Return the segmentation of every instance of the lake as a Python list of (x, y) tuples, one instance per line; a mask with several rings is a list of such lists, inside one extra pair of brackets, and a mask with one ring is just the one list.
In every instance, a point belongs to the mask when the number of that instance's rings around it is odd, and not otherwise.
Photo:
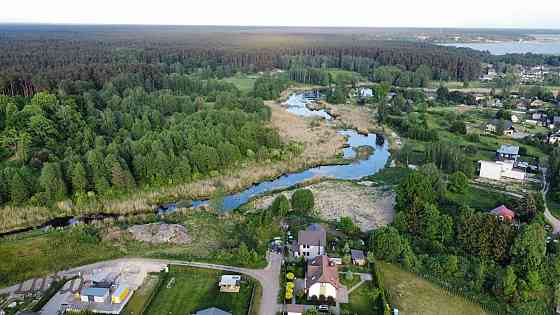
[(537, 54), (560, 55), (560, 41), (554, 41), (546, 42), (515, 42), (493, 43), (455, 43), (441, 44), (445, 46), (464, 47), (482, 51), (488, 51), (494, 55), (502, 55), (512, 53), (533, 53)]

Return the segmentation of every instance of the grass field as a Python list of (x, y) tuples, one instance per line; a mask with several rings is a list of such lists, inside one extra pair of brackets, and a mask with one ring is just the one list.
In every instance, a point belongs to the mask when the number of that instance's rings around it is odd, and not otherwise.
[[(460, 297), (449, 295), (446, 291), (427, 281), (411, 273), (405, 271), (396, 266), (380, 261), (379, 266), (384, 279), (384, 284), (390, 295), (389, 300), (402, 314), (413, 315), (448, 315), (452, 314), (471, 315), (488, 315), (480, 306)], [(355, 297), (359, 300), (361, 298)]]
[(124, 315), (141, 315), (147, 306), (149, 300), (153, 293), (153, 291), (156, 287), (159, 281), (160, 277), (154, 274), (149, 274), (140, 288), (134, 292), (134, 294), (126, 306), (122, 313)]
[[(151, 303), (146, 313), (148, 315), (191, 314), (197, 311), (211, 307), (216, 307), (226, 311), (230, 312), (234, 315), (246, 315), (248, 311), (252, 292), (253, 284), (252, 280), (242, 282), (240, 293), (221, 293), (218, 286), (219, 278), (222, 274), (220, 271), (183, 267), (179, 267), (172, 266), (171, 270), (166, 276), (166, 281)], [(174, 283), (168, 289), (168, 283), (173, 278), (175, 279)]]
[(255, 82), (257, 78), (249, 77), (232, 77), (230, 78), (225, 78), (224, 81), (232, 83), (240, 90), (243, 92), (248, 92), (252, 90)]
[(459, 194), (451, 192), (447, 192), (447, 197), (452, 200), (460, 204), (464, 204), (476, 210), (483, 211), (487, 211), (493, 209), (498, 206), (503, 204), (510, 205), (514, 203), (514, 198), (503, 194), (475, 187), (469, 187), (467, 191), (464, 193)]
[(367, 282), (363, 284), (349, 295), (349, 304), (341, 304), (341, 309), (343, 314), (356, 315), (374, 315), (378, 313), (372, 304), (372, 299), (370, 295), (371, 293), (370, 284), (371, 283)]

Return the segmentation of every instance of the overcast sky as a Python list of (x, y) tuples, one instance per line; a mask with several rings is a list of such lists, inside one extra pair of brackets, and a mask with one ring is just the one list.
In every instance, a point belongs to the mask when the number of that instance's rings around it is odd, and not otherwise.
[(189, 25), (261, 25), (284, 26), (362, 26), (385, 27), (497, 27), (536, 28), (560, 28), (560, 1), (555, 0), (370, 0), (201, 0), (13, 0), (3, 2), (0, 11), (0, 22), (70, 23), (91, 24), (166, 24)]

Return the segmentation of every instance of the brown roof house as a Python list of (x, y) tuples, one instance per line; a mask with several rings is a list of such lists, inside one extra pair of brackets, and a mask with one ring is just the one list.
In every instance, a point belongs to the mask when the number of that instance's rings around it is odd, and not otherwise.
[(324, 255), (320, 255), (311, 260), (308, 261), (306, 276), (305, 281), (305, 285), (307, 292), (308, 298), (312, 298), (314, 296), (320, 299), (322, 297), (326, 299), (330, 297), (336, 300), (337, 296), (337, 292), (341, 287), (338, 275), (337, 267), (334, 263), (330, 262), (328, 256)]
[(298, 257), (303, 256), (306, 260), (313, 259), (318, 256), (325, 255), (326, 239), (326, 231), (321, 225), (317, 224), (311, 224), (306, 230), (298, 231), (298, 241), (295, 249), (294, 250), (294, 255)]

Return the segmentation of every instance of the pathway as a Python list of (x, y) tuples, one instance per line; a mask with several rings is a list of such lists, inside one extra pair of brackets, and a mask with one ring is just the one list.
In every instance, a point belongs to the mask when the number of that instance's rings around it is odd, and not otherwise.
[(559, 234), (560, 232), (560, 220), (559, 220), (550, 212), (547, 204), (547, 200), (546, 196), (548, 192), (549, 187), (549, 183), (546, 179), (546, 173), (547, 169), (543, 168), (542, 169), (542, 174), (543, 188), (541, 192), (544, 202), (545, 209), (544, 214), (544, 216), (553, 229), (553, 234)]

